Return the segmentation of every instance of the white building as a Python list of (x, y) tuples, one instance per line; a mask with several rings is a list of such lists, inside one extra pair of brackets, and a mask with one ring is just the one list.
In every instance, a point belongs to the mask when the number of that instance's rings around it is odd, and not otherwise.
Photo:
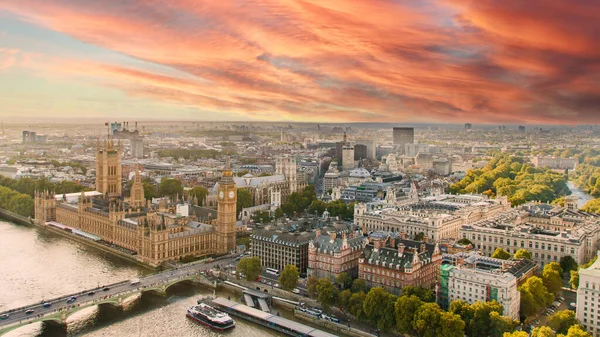
[(579, 269), (579, 286), (577, 292), (577, 297), (576, 316), (577, 318), (589, 333), (596, 337), (600, 336), (600, 259), (597, 259), (588, 269)]
[(477, 301), (488, 301), (497, 300), (503, 307), (503, 315), (518, 320), (520, 308), (520, 293), (517, 289), (518, 285), (517, 278), (510, 273), (499, 270), (487, 270), (456, 267), (450, 266), (448, 281), (448, 298), (449, 302), (456, 300), (463, 300), (471, 304)]

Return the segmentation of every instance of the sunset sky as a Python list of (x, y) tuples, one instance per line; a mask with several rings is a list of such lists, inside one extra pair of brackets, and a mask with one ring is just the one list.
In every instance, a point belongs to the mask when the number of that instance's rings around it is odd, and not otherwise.
[(578, 124), (600, 122), (600, 0), (297, 0), (0, 0), (0, 117), (92, 117), (194, 119), (203, 120), (272, 120), (351, 122), (527, 123)]

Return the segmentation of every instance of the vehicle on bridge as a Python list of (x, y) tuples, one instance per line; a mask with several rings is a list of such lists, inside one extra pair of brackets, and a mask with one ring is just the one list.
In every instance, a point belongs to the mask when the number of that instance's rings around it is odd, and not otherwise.
[(140, 283), (140, 279), (138, 278), (134, 278), (130, 280), (130, 284), (133, 285), (139, 284)]
[(235, 327), (235, 323), (228, 314), (222, 312), (205, 303), (201, 303), (191, 307), (187, 309), (187, 317), (208, 327), (221, 331), (230, 329)]
[(52, 303), (48, 302), (44, 302), (42, 306), (45, 308), (47, 308), (51, 307)]
[(9, 315), (7, 314), (2, 314), (4, 315), (0, 315), (0, 320), (5, 320), (9, 318)]
[(67, 303), (70, 304), (76, 301), (77, 297), (73, 296), (71, 297), (67, 300)]
[(31, 313), (34, 313), (34, 310), (32, 309), (30, 309), (25, 312), (27, 315), (33, 314)]
[(109, 287), (105, 287), (104, 289), (103, 287), (103, 291), (108, 291), (111, 289)]

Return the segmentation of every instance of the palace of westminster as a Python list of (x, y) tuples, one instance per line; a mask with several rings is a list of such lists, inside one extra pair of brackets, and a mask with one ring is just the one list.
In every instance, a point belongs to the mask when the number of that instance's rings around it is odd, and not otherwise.
[(121, 163), (122, 145), (111, 140), (106, 140), (102, 144), (98, 143), (96, 155), (96, 192), (83, 193), (74, 200), (45, 191), (35, 193), (35, 221), (44, 224), (56, 224), (63, 227), (91, 234), (109, 245), (115, 245), (131, 252), (142, 262), (152, 265), (158, 265), (164, 261), (176, 260), (186, 256), (202, 256), (228, 253), (236, 249), (236, 203), (237, 199), (236, 186), (231, 168), (227, 159), (218, 187), (217, 218), (206, 223), (202, 223), (189, 216), (178, 216), (163, 206), (157, 206), (145, 201), (143, 185), (138, 171), (134, 178), (129, 198), (124, 197), (122, 191), (122, 170)]

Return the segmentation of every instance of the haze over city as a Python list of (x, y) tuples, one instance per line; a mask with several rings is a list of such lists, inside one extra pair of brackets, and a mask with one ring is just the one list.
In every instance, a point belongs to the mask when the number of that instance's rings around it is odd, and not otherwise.
[(367, 121), (390, 122), (459, 123), (467, 120), (474, 123), (596, 124), (600, 117), (600, 92), (597, 75), (600, 64), (600, 7), (596, 1), (491, 0), (379, 1), (322, 0), (316, 1), (200, 1), (180, 0), (164, 1), (22, 0), (0, 2), (0, 116), (6, 119), (49, 117), (148, 118), (168, 119), (362, 122)]

